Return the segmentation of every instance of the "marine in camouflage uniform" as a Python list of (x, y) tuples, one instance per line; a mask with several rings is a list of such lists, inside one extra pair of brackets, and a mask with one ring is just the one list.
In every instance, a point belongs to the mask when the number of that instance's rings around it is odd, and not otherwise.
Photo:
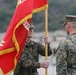
[(56, 67), (57, 75), (76, 75), (76, 16), (71, 15), (67, 15), (66, 18), (65, 28), (67, 32), (69, 35), (67, 35), (67, 38), (65, 40), (61, 41), (57, 49), (56, 54)]
[[(37, 42), (30, 40), (30, 42), (27, 42), (25, 46), (20, 59), (18, 63), (14, 72), (14, 75), (38, 75), (37, 68), (40, 68), (39, 58), (39, 54), (43, 56), (45, 56), (45, 46), (38, 42)], [(49, 44), (48, 47), (48, 56), (52, 54)]]

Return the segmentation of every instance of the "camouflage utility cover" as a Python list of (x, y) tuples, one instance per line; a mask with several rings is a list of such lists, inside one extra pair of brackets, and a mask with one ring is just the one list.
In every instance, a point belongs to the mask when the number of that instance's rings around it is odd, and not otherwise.
[(65, 17), (67, 22), (76, 22), (76, 16), (74, 15), (66, 15)]

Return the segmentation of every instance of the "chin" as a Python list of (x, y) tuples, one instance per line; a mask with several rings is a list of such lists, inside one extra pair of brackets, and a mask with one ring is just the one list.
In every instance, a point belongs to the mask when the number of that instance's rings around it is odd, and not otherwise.
[(27, 36), (30, 38), (32, 38), (32, 36)]
[(69, 32), (66, 33), (69, 34)]

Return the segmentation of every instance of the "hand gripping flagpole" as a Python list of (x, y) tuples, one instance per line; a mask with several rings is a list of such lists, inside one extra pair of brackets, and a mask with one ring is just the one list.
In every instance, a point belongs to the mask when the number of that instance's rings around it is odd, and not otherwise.
[[(46, 9), (45, 12), (45, 36), (48, 36), (48, 9)], [(48, 44), (45, 44), (45, 59), (47, 62), (48, 58)], [(46, 68), (45, 71), (45, 75), (48, 75), (48, 68)]]

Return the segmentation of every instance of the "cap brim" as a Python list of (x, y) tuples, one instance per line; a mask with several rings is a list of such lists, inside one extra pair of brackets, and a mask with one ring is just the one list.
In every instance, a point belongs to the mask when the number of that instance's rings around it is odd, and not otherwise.
[(65, 26), (67, 22), (64, 22), (63, 25)]

